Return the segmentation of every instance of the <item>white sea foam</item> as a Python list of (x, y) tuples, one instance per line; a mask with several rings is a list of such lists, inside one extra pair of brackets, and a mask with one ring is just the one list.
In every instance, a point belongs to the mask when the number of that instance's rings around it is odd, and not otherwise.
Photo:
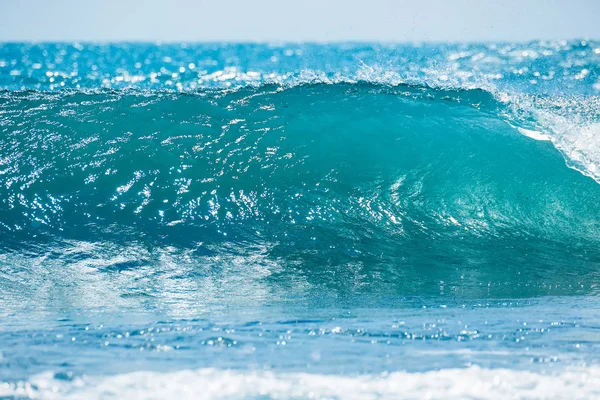
[(552, 130), (553, 134), (551, 140), (556, 148), (563, 153), (566, 159), (567, 165), (594, 179), (600, 183), (600, 123), (594, 122), (587, 122), (579, 123), (564, 117), (545, 112), (539, 112), (537, 116), (540, 121), (548, 126)]
[(600, 114), (600, 101), (597, 97), (587, 98), (532, 98), (525, 96), (508, 99), (516, 108), (518, 113), (526, 113), (536, 121), (536, 130), (519, 128), (520, 133), (537, 140), (549, 140), (563, 155), (568, 166), (595, 180), (600, 183), (600, 123), (597, 119)]
[(600, 398), (600, 367), (583, 367), (560, 371), (552, 371), (545, 374), (505, 369), (484, 369), (477, 366), (463, 369), (449, 369), (419, 373), (396, 372), (374, 376), (347, 376), (301, 373), (284, 373), (257, 371), (236, 371), (212, 369), (188, 370), (167, 373), (149, 372), (137, 372), (105, 377), (89, 377), (71, 381), (57, 380), (49, 373), (35, 376), (28, 383), (0, 385), (0, 396), (21, 396), (44, 399), (111, 399), (115, 398), (160, 399), (170, 398), (183, 399), (231, 399), (250, 398), (297, 399), (422, 399), (581, 399)]
[(518, 127), (520, 128), (517, 128), (520, 133), (526, 136), (536, 140), (543, 141), (551, 141), (551, 137), (541, 132), (534, 130), (522, 128)]

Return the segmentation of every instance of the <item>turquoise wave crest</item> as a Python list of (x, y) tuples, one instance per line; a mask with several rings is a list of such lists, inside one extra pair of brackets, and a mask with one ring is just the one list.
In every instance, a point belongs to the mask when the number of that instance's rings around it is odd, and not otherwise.
[(472, 283), (479, 286), (494, 273), (496, 282), (520, 279), (517, 274), (528, 268), (531, 281), (540, 282), (539, 272), (551, 282), (553, 274), (566, 268), (581, 272), (572, 284), (592, 273), (600, 258), (600, 184), (569, 167), (551, 141), (528, 138), (534, 120), (518, 117), (510, 106), (484, 90), (438, 89), (415, 85), (386, 86), (367, 83), (314, 84), (292, 86), (266, 85), (233, 89), (206, 89), (192, 93), (130, 91), (1, 92), (0, 97), (0, 247), (4, 252), (55, 253), (61, 258), (74, 241), (171, 247), (188, 251), (198, 260), (230, 254), (258, 254), (287, 268), (300, 269), (326, 285), (358, 288), (378, 282), (397, 290), (400, 284), (409, 292), (419, 289), (419, 282), (459, 282), (465, 270), (476, 268), (482, 273)]

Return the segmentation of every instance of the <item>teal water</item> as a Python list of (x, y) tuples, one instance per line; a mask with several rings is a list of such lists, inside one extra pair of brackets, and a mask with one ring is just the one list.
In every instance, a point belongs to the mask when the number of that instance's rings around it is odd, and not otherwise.
[(525, 44), (459, 45), (390, 45), (0, 44), (0, 396), (46, 398), (194, 397), (200, 390), (209, 398), (590, 398), (600, 394), (600, 184), (600, 42), (538, 42)]

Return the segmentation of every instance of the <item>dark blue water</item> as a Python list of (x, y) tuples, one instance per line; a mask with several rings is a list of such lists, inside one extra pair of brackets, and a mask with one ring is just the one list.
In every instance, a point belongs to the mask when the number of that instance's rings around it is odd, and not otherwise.
[(600, 395), (600, 184), (600, 42), (538, 42), (523, 44), (457, 45), (389, 45), (3, 44), (0, 51), (0, 396), (46, 398), (197, 398), (199, 393), (209, 398), (590, 398)]

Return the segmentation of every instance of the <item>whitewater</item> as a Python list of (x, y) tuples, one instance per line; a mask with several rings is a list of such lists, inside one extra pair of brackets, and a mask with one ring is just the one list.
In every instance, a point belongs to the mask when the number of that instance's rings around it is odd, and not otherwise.
[(201, 391), (205, 398), (592, 398), (600, 395), (600, 269), (600, 43), (585, 40), (529, 43), (405, 45), (361, 44), (0, 44), (0, 396), (11, 398), (196, 398)]

